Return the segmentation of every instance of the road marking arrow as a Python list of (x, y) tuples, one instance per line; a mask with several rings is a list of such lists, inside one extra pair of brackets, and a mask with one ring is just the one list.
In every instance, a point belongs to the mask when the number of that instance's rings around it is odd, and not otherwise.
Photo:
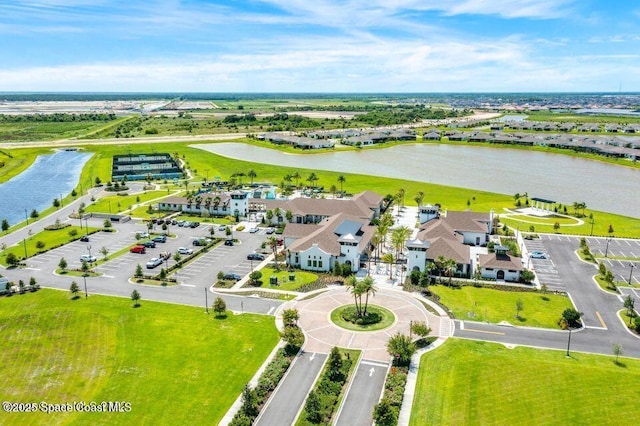
[(375, 373), (375, 369), (372, 367), (369, 371), (369, 377), (370, 377)]

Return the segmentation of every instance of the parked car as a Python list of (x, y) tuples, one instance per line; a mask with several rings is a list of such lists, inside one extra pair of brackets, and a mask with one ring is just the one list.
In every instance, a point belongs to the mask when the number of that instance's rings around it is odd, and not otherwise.
[(97, 260), (97, 258), (95, 256), (91, 255), (81, 255), (80, 258), (81, 263), (82, 261), (90, 263), (96, 262)]
[(227, 228), (227, 226), (225, 225), (220, 225), (218, 228), (219, 231), (225, 231)]
[(183, 220), (179, 220), (178, 222), (177, 220), (177, 225), (180, 227), (184, 227), (185, 221)]
[(171, 225), (175, 225), (174, 226), (178, 224), (178, 221), (176, 219), (172, 219), (174, 220), (171, 220)]
[(146, 264), (146, 268), (148, 269), (152, 269), (162, 264), (162, 259), (158, 258), (151, 258)]
[(179, 247), (177, 252), (183, 255), (189, 255), (193, 254), (193, 249), (186, 247)]
[(142, 254), (146, 253), (146, 249), (144, 245), (137, 245), (130, 248), (130, 250), (131, 253), (137, 253)]
[(161, 225), (165, 223), (164, 219), (158, 219), (156, 223), (156, 224)]
[(82, 242), (89, 242), (89, 237), (86, 235), (85, 235), (81, 237), (80, 240)]
[(265, 256), (261, 254), (257, 253), (252, 253), (248, 255), (247, 254), (247, 259), (250, 260), (256, 260), (261, 261), (265, 259)]
[(145, 247), (150, 248), (154, 248), (156, 247), (156, 243), (154, 241), (150, 240), (145, 242), (144, 242), (141, 244)]
[(192, 244), (195, 246), (205, 246), (207, 245), (207, 241), (203, 238), (196, 238), (198, 239), (194, 239)]
[(539, 259), (545, 259), (547, 258), (546, 253), (539, 251), (534, 251), (530, 253), (530, 258)]
[(271, 227), (268, 227), (265, 232), (266, 234), (270, 235), (274, 233), (275, 232), (275, 228)]
[(159, 253), (159, 256), (162, 261), (164, 261), (170, 258), (171, 257), (171, 253), (167, 251)]
[(196, 222), (191, 222), (190, 224), (190, 228), (195, 228), (199, 226), (200, 226), (200, 222), (194, 221)]
[(234, 243), (233, 239), (229, 239), (225, 240), (225, 241), (224, 245), (229, 246), (233, 246), (234, 244)]
[(136, 238), (141, 239), (149, 238), (150, 237), (148, 232), (139, 232), (137, 233), (136, 234)]
[(259, 230), (259, 228), (257, 227), (253, 227), (248, 231), (251, 233), (257, 233)]
[(166, 236), (162, 235), (160, 235), (153, 238), (152, 241), (157, 242), (166, 243)]
[(225, 273), (223, 277), (224, 280), (231, 280), (238, 281), (242, 278), (239, 274), (233, 273)]

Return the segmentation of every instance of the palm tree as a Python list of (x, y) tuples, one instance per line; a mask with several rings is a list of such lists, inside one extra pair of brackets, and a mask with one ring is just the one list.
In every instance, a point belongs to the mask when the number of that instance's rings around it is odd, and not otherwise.
[(382, 256), (381, 260), (385, 263), (389, 263), (389, 270), (390, 274), (389, 279), (392, 280), (393, 278), (393, 265), (395, 261), (393, 254), (389, 252)]
[(337, 190), (336, 186), (332, 184), (330, 188), (330, 192), (331, 192), (334, 198), (335, 198), (335, 195)]
[(247, 172), (247, 176), (250, 177), (251, 181), (251, 185), (253, 185), (254, 181), (254, 180), (257, 176), (257, 173), (252, 169), (251, 169)]
[(421, 206), (424, 200), (424, 195), (425, 195), (423, 191), (419, 191), (415, 197), (414, 198), (414, 202), (415, 200), (419, 208), (420, 205)]
[(378, 237), (377, 238), (378, 248), (377, 246), (378, 256), (379, 256), (380, 251), (380, 247), (385, 245), (387, 236), (388, 228), (385, 224), (381, 223), (377, 226), (377, 227), (374, 235)]
[(411, 234), (411, 230), (405, 226), (401, 226), (403, 227), (395, 228), (392, 232), (392, 244), (396, 250), (396, 256), (398, 259), (401, 252), (402, 252), (406, 241)]
[(214, 210), (216, 210), (217, 212), (220, 203), (221, 201), (221, 197), (218, 195), (216, 195), (213, 200), (214, 206)]
[(290, 176), (296, 181), (296, 189), (299, 185), (299, 180), (301, 177), (301, 176), (297, 170)]
[(347, 179), (343, 176), (345, 175), (339, 175), (337, 179), (340, 185), (340, 191), (342, 194), (343, 190), (343, 185), (346, 180)]
[(351, 275), (346, 278), (345, 283), (344, 283), (347, 289), (354, 297), (354, 301), (358, 317), (361, 316), (361, 304), (362, 286), (360, 286), (358, 281), (355, 275)]
[(272, 251), (272, 252), (274, 256), (274, 262), (275, 270), (279, 272), (279, 264), (277, 258), (277, 240), (275, 236), (272, 236), (268, 238), (267, 242)]
[(319, 179), (316, 174), (312, 172), (308, 178), (307, 179), (307, 180), (313, 188), (314, 187), (315, 187), (314, 183)]
[(405, 205), (404, 202), (405, 192), (406, 192), (404, 188), (400, 188), (398, 191), (398, 195), (400, 196), (400, 201), (402, 205), (403, 209)]
[(365, 295), (365, 303), (363, 312), (363, 316), (367, 316), (367, 310), (368, 302), (370, 295), (375, 296), (377, 289), (374, 285), (375, 284), (374, 280), (370, 276), (366, 276), (361, 282), (361, 287), (362, 291)]
[(457, 264), (457, 263), (454, 259), (448, 258), (443, 265), (445, 270), (446, 275), (449, 277), (449, 286), (453, 285), (452, 284), (452, 278), (456, 270)]
[(444, 256), (440, 255), (434, 262), (438, 271), (439, 276), (440, 280), (439, 280), (441, 284), (442, 282), (442, 275), (445, 267), (446, 259)]

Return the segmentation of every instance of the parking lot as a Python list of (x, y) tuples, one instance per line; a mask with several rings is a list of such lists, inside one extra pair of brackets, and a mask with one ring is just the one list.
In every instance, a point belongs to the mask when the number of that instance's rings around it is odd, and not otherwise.
[(535, 251), (539, 251), (545, 253), (545, 259), (535, 258), (529, 258), (524, 266), (528, 269), (534, 270), (541, 285), (545, 284), (550, 291), (566, 291), (566, 286), (563, 279), (561, 279), (552, 259), (547, 250), (544, 243), (544, 239), (547, 236), (543, 236), (539, 239), (527, 240), (525, 238), (524, 242), (528, 252), (531, 253)]
[[(598, 260), (614, 273), (615, 281), (628, 282), (631, 275), (631, 284), (640, 284), (640, 245), (640, 241), (636, 240), (598, 238), (590, 237), (586, 239), (592, 252), (597, 256), (607, 256), (607, 258), (602, 258)], [(634, 264), (632, 269), (630, 264)]]

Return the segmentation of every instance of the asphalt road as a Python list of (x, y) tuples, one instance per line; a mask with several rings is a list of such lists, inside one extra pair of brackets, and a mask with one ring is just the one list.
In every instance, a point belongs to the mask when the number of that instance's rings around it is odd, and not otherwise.
[(339, 426), (368, 425), (373, 425), (373, 411), (375, 406), (378, 402), (383, 390), (388, 364), (384, 364), (377, 361), (372, 361), (362, 360), (359, 365), (342, 406), (339, 410), (335, 424)]
[(299, 412), (303, 406), (305, 400), (321, 370), (327, 357), (327, 354), (307, 353), (303, 352), (296, 358), (283, 379), (270, 398), (257, 419), (254, 424), (263, 426), (286, 425), (293, 425)]

